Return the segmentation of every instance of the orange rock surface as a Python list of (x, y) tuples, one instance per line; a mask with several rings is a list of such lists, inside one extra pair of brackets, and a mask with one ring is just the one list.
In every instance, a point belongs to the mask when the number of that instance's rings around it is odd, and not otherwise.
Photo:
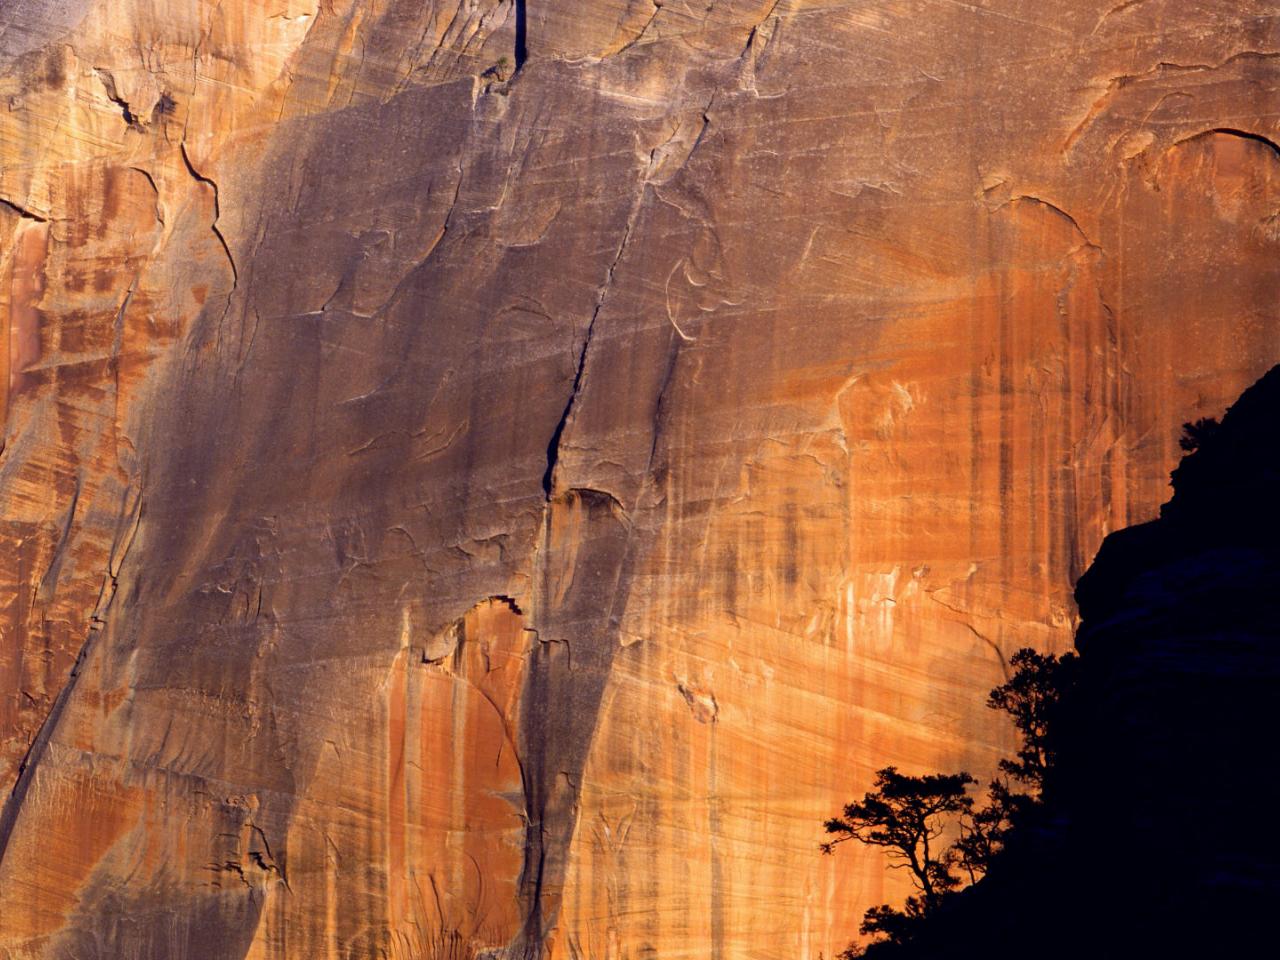
[(848, 943), (866, 906), (899, 896), (903, 882), (871, 851), (819, 857), (820, 823), (884, 766), (989, 772), (1013, 734), (982, 702), (1016, 647), (1064, 648), (1075, 622), (1070, 589), (1107, 532), (1155, 515), (1184, 420), (1213, 415), (1280, 357), (1280, 27), (1273, 2), (1157, 0), (27, 0), (0, 9), (0, 558), (0, 958), (819, 957)]

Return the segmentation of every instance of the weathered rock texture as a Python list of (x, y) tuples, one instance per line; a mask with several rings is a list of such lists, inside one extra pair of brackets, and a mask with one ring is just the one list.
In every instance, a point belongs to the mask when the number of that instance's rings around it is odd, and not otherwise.
[(981, 704), (1009, 649), (1070, 643), (1073, 582), (1108, 531), (1155, 514), (1184, 419), (1216, 413), (1280, 355), (1279, 25), (1271, 0), (697, 0), (29, 0), (0, 5), (0, 379), (7, 381), (0, 475), (0, 776), (13, 790), (0, 819), (0, 957), (467, 957), (489, 950), (568, 957), (817, 957), (848, 943), (862, 909), (899, 891), (880, 859), (819, 858), (820, 820), (884, 766), (987, 769), (1012, 736)]

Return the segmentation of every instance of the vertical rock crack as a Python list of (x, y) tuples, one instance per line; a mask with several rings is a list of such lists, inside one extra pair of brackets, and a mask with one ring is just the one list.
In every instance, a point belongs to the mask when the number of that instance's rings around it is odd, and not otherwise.
[(616, 271), (625, 251), (645, 197), (648, 182), (642, 179), (640, 191), (627, 219), (618, 248), (606, 272), (605, 280), (600, 288), (577, 361), (571, 392), (550, 439), (547, 450), (547, 465), (541, 482), (545, 497), (549, 501), (553, 494), (555, 473), (558, 463), (563, 435), (575, 410), (575, 406), (583, 384), (587, 358), (599, 315), (608, 297)]

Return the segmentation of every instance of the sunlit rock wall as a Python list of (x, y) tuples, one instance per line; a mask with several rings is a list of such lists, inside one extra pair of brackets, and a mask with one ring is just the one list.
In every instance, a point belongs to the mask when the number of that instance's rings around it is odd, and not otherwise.
[(1070, 589), (1107, 532), (1155, 514), (1184, 419), (1215, 414), (1280, 356), (1280, 27), (1268, 0), (973, 0), (30, 0), (0, 5), (0, 518), (0, 958), (98, 958), (829, 957), (852, 937), (862, 910), (903, 890), (874, 853), (819, 857), (820, 822), (882, 767), (989, 769), (1012, 735), (981, 703), (1017, 646), (1066, 647), (1075, 621)]

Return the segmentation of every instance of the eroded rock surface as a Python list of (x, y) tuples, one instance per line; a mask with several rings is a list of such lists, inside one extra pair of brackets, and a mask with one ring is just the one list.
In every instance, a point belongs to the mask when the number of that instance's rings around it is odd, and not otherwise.
[(649, 957), (828, 957), (850, 940), (863, 909), (899, 892), (874, 856), (850, 868), (817, 855), (821, 819), (883, 766), (988, 769), (1013, 736), (981, 705), (1008, 652), (1027, 643), (1065, 649), (1076, 619), (1070, 589), (1107, 532), (1156, 515), (1184, 420), (1216, 414), (1280, 355), (1279, 39), (1273, 3), (786, 0), (84, 0), (0, 8), (0, 362), (5, 445), (0, 457), (0, 775), (13, 792), (0, 819), (0, 957), (157, 957)]

